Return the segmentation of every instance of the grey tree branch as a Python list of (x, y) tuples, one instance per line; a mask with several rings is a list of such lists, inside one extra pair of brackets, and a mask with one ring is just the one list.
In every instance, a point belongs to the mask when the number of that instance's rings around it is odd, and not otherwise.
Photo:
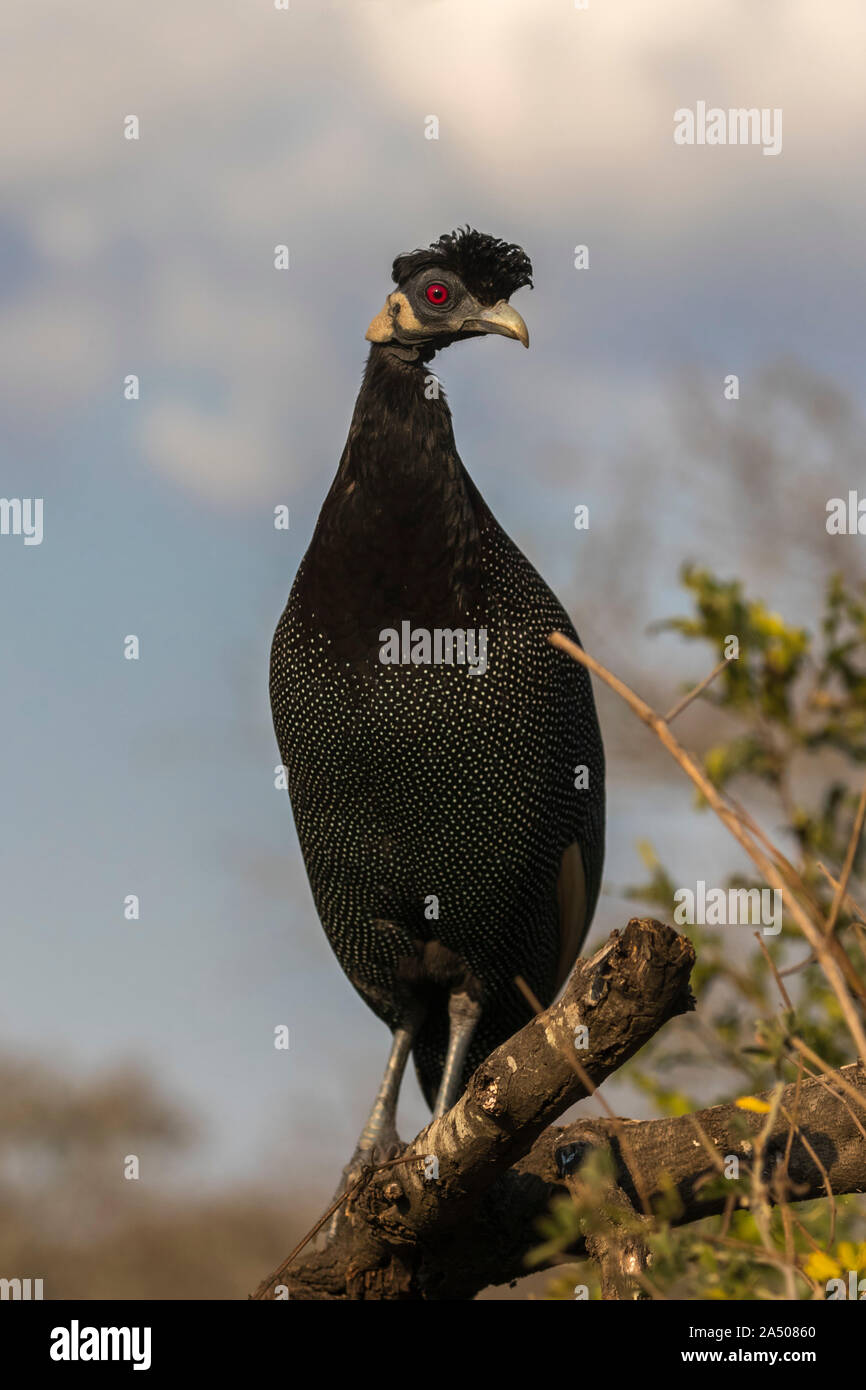
[(653, 919), (632, 920), (588, 960), (578, 961), (561, 999), (536, 1017), (496, 1051), (475, 1071), (463, 1096), (449, 1113), (430, 1125), (405, 1149), (400, 1165), (374, 1175), (348, 1204), (338, 1233), (326, 1250), (298, 1256), (288, 1270), (278, 1270), (257, 1290), (255, 1298), (273, 1297), (275, 1288), (282, 1284), (293, 1298), (425, 1298), (467, 1296), (452, 1291), (455, 1283), (465, 1286), (464, 1272), (453, 1270), (448, 1250), (498, 1177), (525, 1155), (548, 1124), (588, 1092), (570, 1060), (578, 1055), (585, 1076), (596, 1086), (632, 1056), (668, 1019), (694, 1007), (688, 982), (695, 955), (689, 940)]
[[(640, 1202), (632, 1171), (637, 1164), (649, 1185), (651, 1205), (663, 1199), (668, 1177), (679, 1198), (680, 1210), (671, 1220), (681, 1226), (723, 1212), (726, 1197), (708, 1194), (705, 1187), (719, 1169), (698, 1135), (698, 1125), (719, 1158), (734, 1154), (748, 1170), (753, 1144), (766, 1118), (729, 1104), (713, 1107), (691, 1115), (640, 1122), (621, 1119), (615, 1127), (609, 1119), (582, 1119), (566, 1127), (550, 1127), (538, 1138), (529, 1153), (499, 1179), (453, 1254), (465, 1264), (476, 1251), (470, 1277), (478, 1281), (474, 1291), (525, 1275), (525, 1252), (538, 1242), (537, 1224), (556, 1195), (569, 1191), (562, 1164), (572, 1150), (574, 1164), (593, 1147), (609, 1148), (615, 1164), (615, 1179), (636, 1211)], [(769, 1177), (788, 1145), (789, 1117), (798, 1118), (788, 1159), (788, 1173), (796, 1202), (827, 1197), (827, 1182), (834, 1195), (866, 1192), (866, 1070), (860, 1062), (841, 1068), (835, 1076), (862, 1096), (861, 1108), (832, 1078), (803, 1079), (798, 1099), (796, 1082), (783, 1090), (778, 1118), (770, 1133), (765, 1150), (765, 1176)], [(629, 1160), (623, 1157), (620, 1138), (623, 1128), (628, 1138)], [(581, 1241), (569, 1253), (582, 1258), (587, 1252)], [(770, 1091), (758, 1097), (768, 1101)]]
[[(479, 1067), (457, 1105), (407, 1146), (396, 1165), (373, 1174), (348, 1205), (335, 1238), (322, 1250), (305, 1249), (261, 1284), (254, 1298), (379, 1300), (467, 1299), (488, 1285), (508, 1282), (526, 1273), (526, 1255), (539, 1241), (537, 1225), (555, 1195), (569, 1191), (567, 1170), (592, 1146), (609, 1148), (615, 1164), (615, 1185), (635, 1211), (641, 1210), (641, 1188), (653, 1206), (665, 1190), (667, 1174), (678, 1195), (682, 1211), (673, 1220), (682, 1225), (723, 1210), (724, 1197), (706, 1195), (706, 1184), (720, 1169), (711, 1151), (747, 1162), (766, 1117), (727, 1104), (687, 1116), (643, 1122), (603, 1119), (582, 1120), (563, 1129), (550, 1123), (588, 1092), (570, 1062), (575, 1054), (585, 1075), (597, 1086), (642, 1047), (667, 1020), (694, 1007), (688, 981), (695, 955), (688, 939), (652, 919), (632, 920), (589, 959), (578, 961), (561, 1000), (537, 1016)], [(866, 1069), (856, 1063), (837, 1072), (847, 1090), (825, 1077), (801, 1081), (788, 1167), (795, 1201), (828, 1194), (866, 1191)], [(768, 1175), (787, 1148), (796, 1086), (786, 1087), (763, 1153)], [(587, 1028), (586, 1046), (574, 1053), (581, 1027)], [(582, 1257), (587, 1249), (579, 1242), (570, 1253)], [(861, 1114), (850, 1090), (863, 1097)]]

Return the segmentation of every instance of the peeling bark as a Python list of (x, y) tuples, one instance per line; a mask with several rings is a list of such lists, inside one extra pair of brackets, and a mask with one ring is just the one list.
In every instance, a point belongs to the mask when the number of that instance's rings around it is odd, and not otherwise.
[[(671, 1018), (695, 1007), (688, 983), (695, 956), (690, 941), (654, 919), (633, 919), (589, 959), (577, 963), (562, 997), (501, 1046), (476, 1070), (458, 1103), (405, 1148), (397, 1165), (374, 1172), (343, 1210), (335, 1238), (322, 1250), (307, 1249), (264, 1281), (252, 1297), (269, 1300), (282, 1285), (291, 1299), (382, 1300), (468, 1299), (490, 1284), (506, 1283), (526, 1273), (525, 1256), (538, 1242), (536, 1223), (557, 1193), (567, 1191), (566, 1160), (574, 1145), (610, 1147), (620, 1201), (641, 1211), (640, 1186), (651, 1202), (660, 1196), (662, 1175), (668, 1173), (681, 1198), (683, 1224), (722, 1209), (722, 1202), (701, 1200), (701, 1189), (714, 1169), (690, 1116), (646, 1122), (594, 1120), (556, 1129), (550, 1123), (588, 1092), (574, 1061), (595, 1087), (632, 1056)], [(854, 1101), (839, 1102), (827, 1081), (803, 1081), (800, 1091), (800, 1134), (794, 1139), (789, 1166), (799, 1200), (825, 1192), (824, 1181), (806, 1145), (819, 1155), (836, 1193), (866, 1189), (866, 1074), (856, 1065), (840, 1072), (865, 1098), (861, 1115)], [(757, 1132), (763, 1117), (721, 1105), (696, 1116), (719, 1153), (744, 1153), (742, 1132)], [(635, 1272), (646, 1265), (640, 1239), (633, 1246), (596, 1249), (610, 1295), (635, 1297)], [(767, 1146), (768, 1162), (787, 1138), (788, 1123), (781, 1119)]]

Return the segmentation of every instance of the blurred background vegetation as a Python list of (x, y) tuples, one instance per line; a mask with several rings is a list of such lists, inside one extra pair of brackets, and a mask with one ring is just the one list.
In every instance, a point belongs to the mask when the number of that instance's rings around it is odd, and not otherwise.
[[(140, 1070), (119, 1070), (87, 1081), (46, 1065), (0, 1059), (0, 1270), (6, 1278), (43, 1278), (45, 1299), (244, 1299), (269, 1269), (275, 1267), (318, 1214), (302, 1183), (282, 1190), (275, 1183), (197, 1191), (188, 1174), (182, 1185), (165, 1185), (165, 1160), (202, 1138), (186, 1108), (164, 1095)], [(132, 1153), (140, 1160), (140, 1179), (124, 1178), (125, 1158)]]

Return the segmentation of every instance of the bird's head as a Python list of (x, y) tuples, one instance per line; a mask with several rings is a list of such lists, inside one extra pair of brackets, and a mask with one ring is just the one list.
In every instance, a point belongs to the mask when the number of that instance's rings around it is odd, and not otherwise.
[(532, 266), (523, 249), (468, 228), (446, 234), (428, 248), (400, 255), (393, 262), (392, 277), (397, 286), (367, 329), (366, 339), (376, 344), (392, 343), (405, 348), (416, 348), (424, 359), (456, 340), (494, 333), (511, 337), (529, 346), (528, 330), (522, 317), (507, 301), (522, 286), (531, 285)]

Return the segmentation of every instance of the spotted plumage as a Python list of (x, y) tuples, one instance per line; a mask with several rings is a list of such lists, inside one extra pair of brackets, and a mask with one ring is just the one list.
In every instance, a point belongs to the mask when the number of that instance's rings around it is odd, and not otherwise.
[[(373, 344), (340, 465), (273, 640), (270, 687), (273, 716), (300, 842), (317, 909), (333, 949), (354, 987), (393, 1031), (407, 1027), (422, 1090), (432, 1106), (442, 1076), (449, 1039), (449, 997), (467, 997), (475, 1009), (466, 1056), (456, 1055), (460, 1085), (491, 1050), (529, 1019), (530, 1009), (514, 982), (521, 974), (542, 1002), (549, 1002), (576, 954), (599, 894), (604, 842), (604, 758), (588, 674), (546, 641), (555, 629), (577, 637), (556, 597), (493, 517), (457, 455), (448, 405), (427, 364), (437, 350), (453, 340), (494, 331), (526, 340), (525, 324), (505, 299), (528, 280), (532, 270), (523, 251), (474, 232), (461, 232), (394, 261), (395, 290), (368, 332)], [(475, 674), (468, 663), (383, 664), (383, 633), (407, 622), (413, 630), (486, 631), (486, 670)]]

